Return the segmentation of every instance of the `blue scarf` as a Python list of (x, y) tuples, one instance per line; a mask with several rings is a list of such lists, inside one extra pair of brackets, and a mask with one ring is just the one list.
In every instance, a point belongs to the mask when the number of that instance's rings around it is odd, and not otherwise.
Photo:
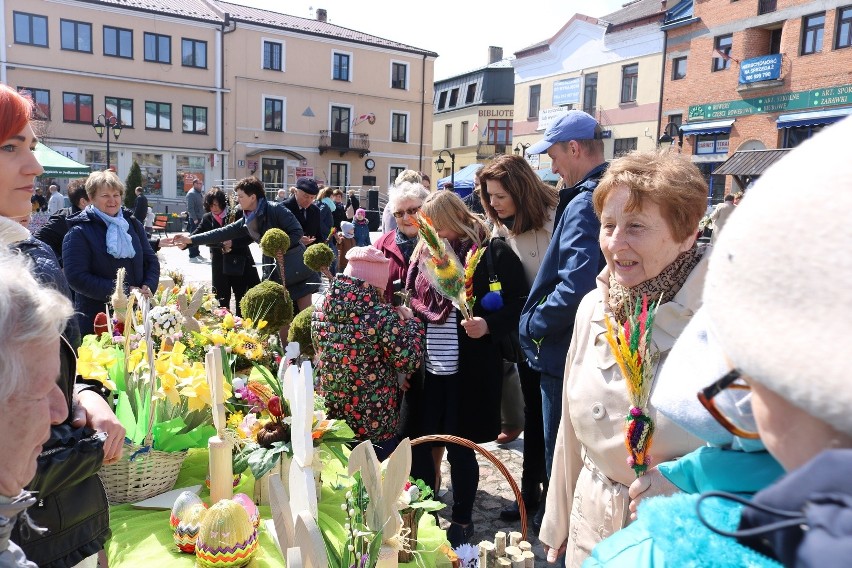
[(115, 258), (133, 258), (136, 252), (133, 246), (133, 242), (129, 232), (129, 223), (123, 216), (120, 209), (115, 217), (109, 216), (90, 204), (86, 208), (86, 212), (93, 213), (106, 223), (107, 227), (106, 238), (106, 244), (107, 252)]
[(245, 219), (245, 225), (247, 225), (259, 215), (265, 215), (267, 204), (267, 199), (263, 198), (258, 199), (258, 200), (256, 209), (244, 217)]

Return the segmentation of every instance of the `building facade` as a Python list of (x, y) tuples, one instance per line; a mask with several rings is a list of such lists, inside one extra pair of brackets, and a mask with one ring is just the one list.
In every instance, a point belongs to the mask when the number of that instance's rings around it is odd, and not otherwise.
[[(711, 186), (711, 202), (721, 201), (726, 191), (743, 189), (734, 179), (744, 182), (767, 167), (763, 159), (760, 170), (728, 169), (733, 178), (713, 174), (736, 152), (759, 151), (794, 147), (826, 126), (852, 113), (852, 26), (852, 3), (848, 0), (706, 0), (698, 2), (685, 0), (669, 8), (663, 27), (666, 37), (666, 49), (660, 135), (677, 146), (701, 168)], [(745, 160), (744, 168), (753, 167), (756, 160)]]
[[(273, 187), (292, 184), (298, 175), (312, 175), (331, 185), (387, 185), (398, 169), (426, 167), (432, 153), (430, 108), (435, 54), (328, 23), (326, 11), (317, 9), (317, 19), (305, 19), (231, 4), (202, 0), (2, 0), (4, 19), (0, 49), (0, 81), (29, 92), (36, 103), (39, 134), (50, 147), (98, 170), (112, 165), (123, 179), (135, 160), (141, 166), (146, 190), (155, 200), (182, 202), (194, 176), (202, 178), (206, 187), (254, 174)], [(120, 138), (111, 138), (109, 159), (106, 141), (91, 128), (100, 115), (121, 120)]]
[(513, 73), (510, 62), (503, 59), (501, 47), (489, 47), (488, 63), (485, 67), (435, 82), (433, 106), (433, 163), (444, 150), (442, 158), (446, 163), (443, 172), (438, 172), (433, 164), (429, 170), (433, 180), (449, 176), (452, 163), (447, 153), (455, 155), (455, 172), (472, 164), (489, 162), (496, 155), (511, 152), (513, 113)]
[[(580, 14), (575, 15), (553, 37), (515, 53), (514, 145), (524, 148), (539, 140), (551, 122), (570, 109), (584, 110), (599, 121), (604, 132), (605, 158), (609, 160), (635, 149), (647, 150), (655, 147), (660, 94), (663, 39), (660, 24), (663, 16), (659, 1), (638, 0), (613, 13), (601, 18), (594, 18)], [(550, 159), (544, 155), (527, 157), (534, 169), (550, 170)]]

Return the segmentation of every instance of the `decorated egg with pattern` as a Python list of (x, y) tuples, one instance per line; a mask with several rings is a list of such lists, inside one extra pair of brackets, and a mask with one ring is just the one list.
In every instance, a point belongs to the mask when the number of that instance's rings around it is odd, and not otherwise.
[(248, 564), (258, 547), (258, 538), (257, 529), (253, 526), (245, 507), (233, 500), (224, 499), (218, 502), (207, 511), (198, 534), (195, 550), (198, 565), (204, 568), (224, 568), (239, 567)]
[(244, 493), (238, 493), (233, 496), (233, 500), (242, 506), (247, 512), (252, 523), (255, 528), (259, 527), (260, 519), (260, 513), (257, 506), (251, 497)]
[(204, 506), (203, 502), (197, 494), (191, 491), (184, 491), (178, 496), (173, 505), (170, 516), (170, 525), (174, 528), (177, 526), (183, 514), (187, 511), (194, 505), (200, 504)]
[(203, 503), (196, 503), (184, 510), (178, 523), (174, 528), (174, 541), (176, 545), (182, 552), (191, 553), (195, 552), (196, 542), (200, 529), (202, 521), (207, 513), (207, 509)]

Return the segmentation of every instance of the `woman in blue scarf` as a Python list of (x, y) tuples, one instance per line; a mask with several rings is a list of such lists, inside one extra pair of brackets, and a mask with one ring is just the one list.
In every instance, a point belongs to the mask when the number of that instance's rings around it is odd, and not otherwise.
[(85, 185), (90, 203), (82, 212), (68, 220), (69, 230), (63, 241), (64, 272), (71, 288), (75, 293), (75, 312), (82, 335), (93, 333), (93, 322), (96, 314), (103, 311), (114, 290), (116, 275), (119, 268), (126, 268), (125, 284), (129, 289), (140, 288), (146, 295), (157, 289), (160, 271), (159, 262), (147, 238), (143, 225), (122, 207), (125, 188), (116, 174), (110, 171), (91, 173)]

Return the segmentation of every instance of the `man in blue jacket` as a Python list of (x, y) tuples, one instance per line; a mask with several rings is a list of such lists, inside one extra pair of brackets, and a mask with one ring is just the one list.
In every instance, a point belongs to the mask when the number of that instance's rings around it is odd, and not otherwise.
[(563, 374), (577, 308), (583, 296), (594, 288), (596, 277), (604, 265), (598, 242), (600, 226), (592, 205), (592, 193), (606, 169), (601, 128), (593, 117), (581, 111), (572, 110), (554, 122), (545, 132), (544, 139), (528, 149), (529, 154), (547, 153), (552, 161), (552, 171), (561, 175), (566, 186), (561, 190), (553, 236), (522, 312), (519, 329), (520, 342), (531, 367), (541, 373), (542, 408), (544, 423), (546, 469), (549, 477), (562, 408)]

